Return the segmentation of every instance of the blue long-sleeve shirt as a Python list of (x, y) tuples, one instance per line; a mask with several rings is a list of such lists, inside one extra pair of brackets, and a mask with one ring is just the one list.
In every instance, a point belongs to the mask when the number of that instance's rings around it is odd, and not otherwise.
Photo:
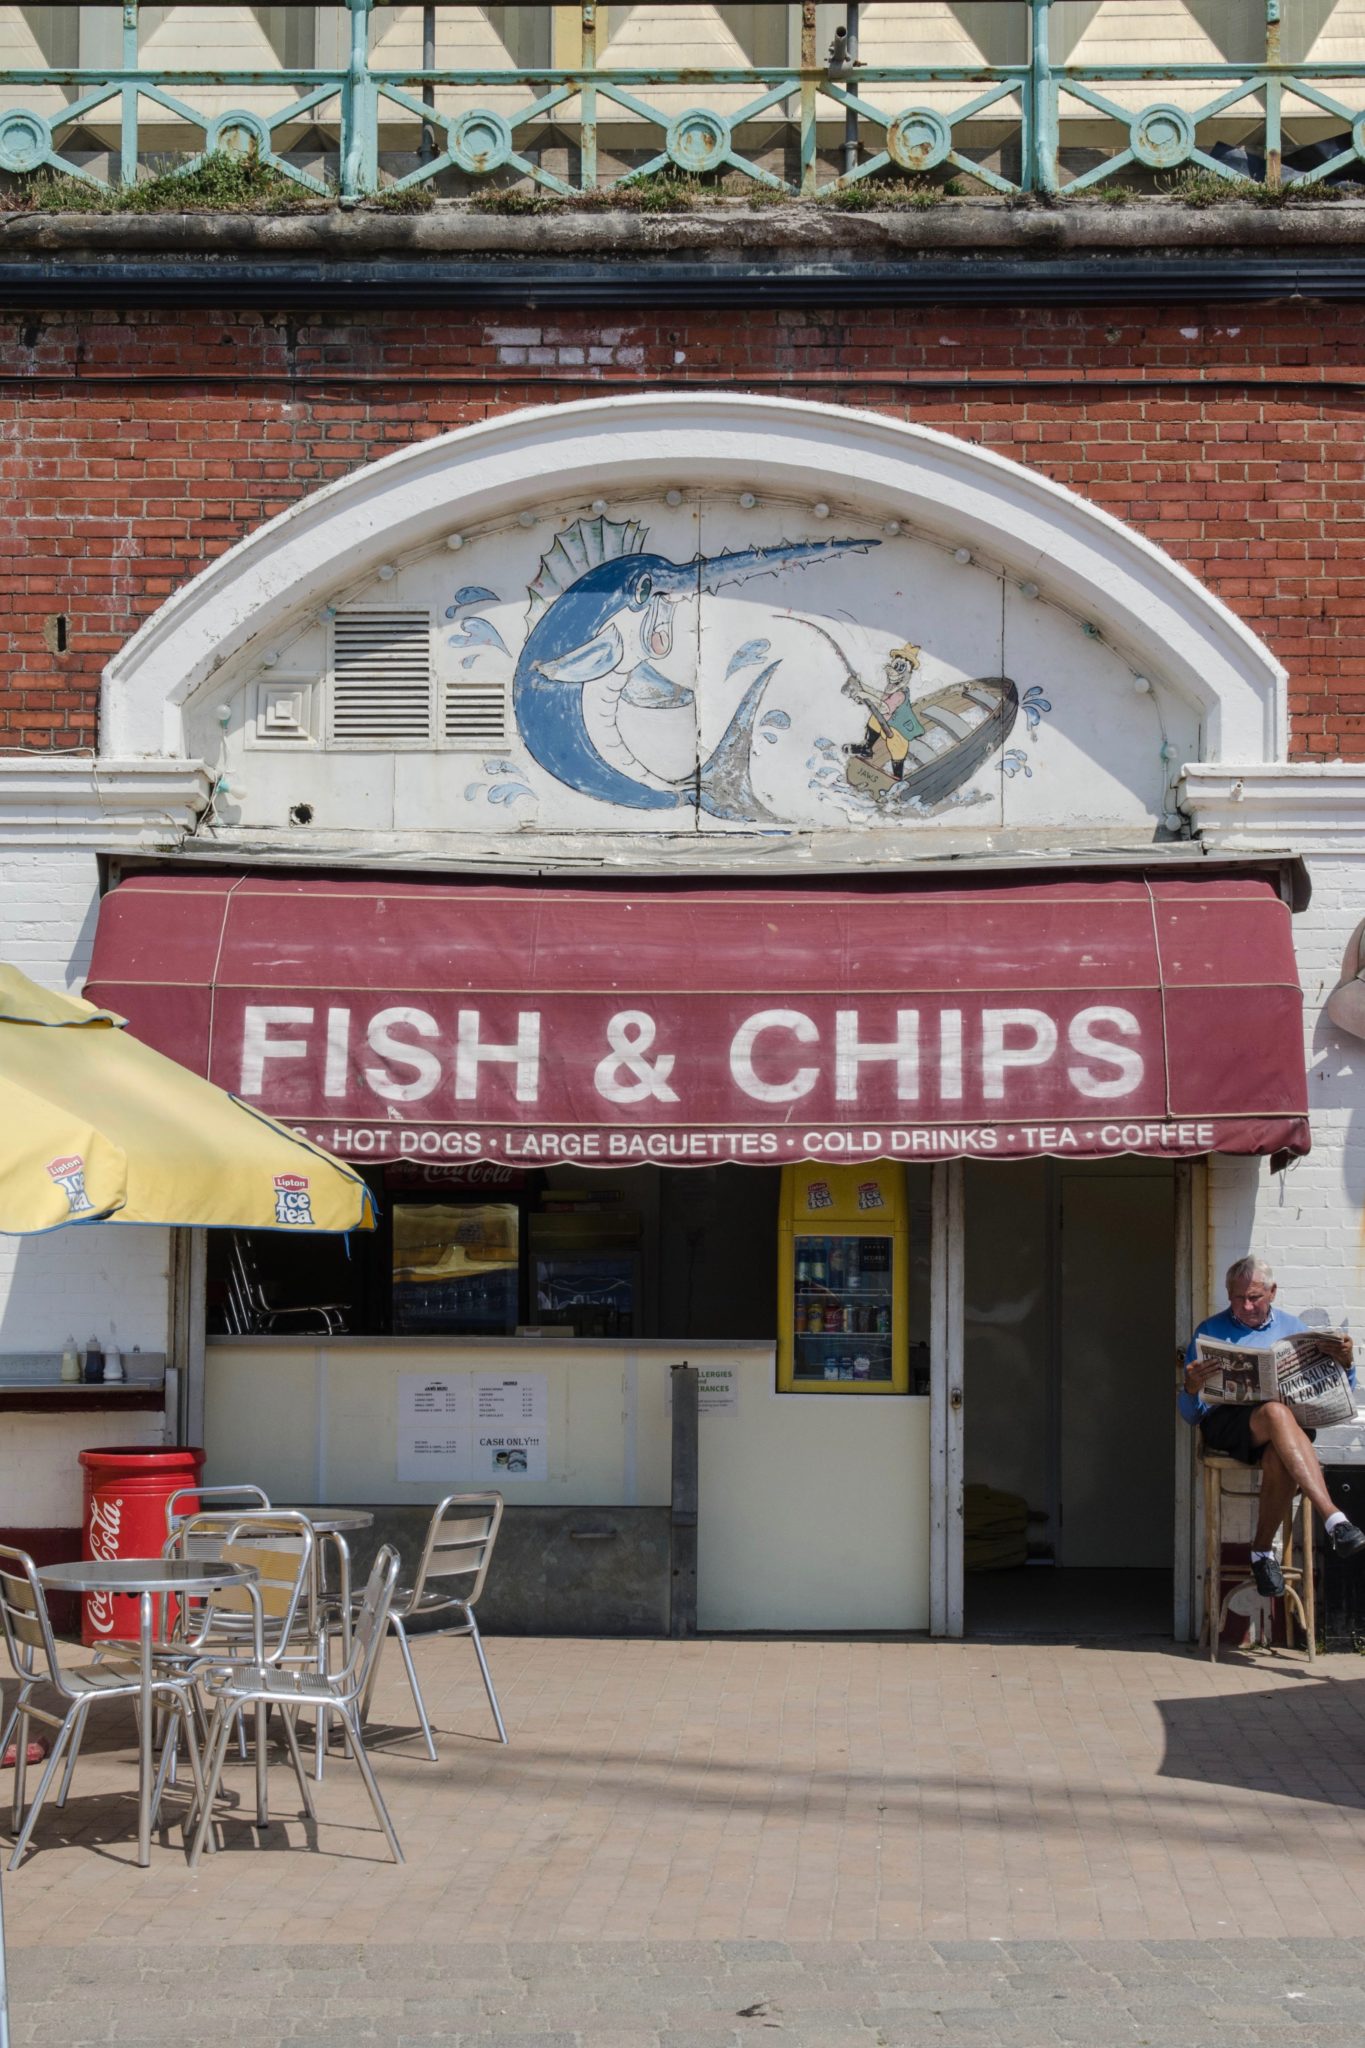
[[(1240, 1345), (1267, 1346), (1304, 1329), (1299, 1318), (1273, 1307), (1269, 1317), (1263, 1325), (1254, 1328), (1238, 1322), (1229, 1309), (1202, 1322), (1195, 1331), (1185, 1354), (1186, 1364), (1195, 1363), (1197, 1339), (1202, 1336), (1225, 1343)], [(1187, 1394), (1182, 1387), (1178, 1395), (1178, 1405), (1182, 1417), (1193, 1426), (1210, 1411), (1209, 1405), (1197, 1396)], [(1351, 1387), (1357, 1386), (1354, 1366), (1347, 1371)]]

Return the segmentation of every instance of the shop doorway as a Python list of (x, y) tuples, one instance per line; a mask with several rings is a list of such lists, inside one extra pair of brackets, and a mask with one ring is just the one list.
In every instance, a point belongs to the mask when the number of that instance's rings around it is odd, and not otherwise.
[(966, 1633), (1070, 1640), (1171, 1634), (1174, 1509), (1170, 1356), (1175, 1317), (1176, 1174), (1170, 1162), (1129, 1158), (1098, 1162), (969, 1163), (965, 1169), (964, 1480)]

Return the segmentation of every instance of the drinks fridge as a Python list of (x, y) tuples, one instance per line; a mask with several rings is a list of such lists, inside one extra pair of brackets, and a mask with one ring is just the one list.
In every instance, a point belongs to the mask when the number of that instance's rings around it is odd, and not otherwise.
[(520, 1213), (513, 1203), (394, 1203), (392, 1208), (392, 1330), (403, 1334), (508, 1335), (518, 1326)]
[(909, 1233), (904, 1169), (890, 1162), (878, 1161), (862, 1166), (821, 1166), (807, 1162), (784, 1168), (779, 1243), (778, 1389), (787, 1392), (908, 1392)]

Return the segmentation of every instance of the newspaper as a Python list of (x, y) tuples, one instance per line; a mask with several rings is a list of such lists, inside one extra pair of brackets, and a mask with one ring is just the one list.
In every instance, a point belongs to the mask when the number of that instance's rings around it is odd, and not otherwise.
[(1303, 1331), (1264, 1347), (1231, 1344), (1204, 1337), (1196, 1338), (1197, 1358), (1202, 1362), (1218, 1361), (1220, 1368), (1199, 1390), (1205, 1403), (1245, 1406), (1280, 1398), (1305, 1428), (1329, 1427), (1355, 1419), (1356, 1403), (1346, 1370), (1322, 1349), (1321, 1338), (1343, 1338), (1343, 1331)]

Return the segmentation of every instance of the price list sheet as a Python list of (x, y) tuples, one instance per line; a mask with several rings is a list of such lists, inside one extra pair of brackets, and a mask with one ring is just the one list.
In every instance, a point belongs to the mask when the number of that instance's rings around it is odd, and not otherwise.
[(404, 1374), (399, 1376), (396, 1460), (396, 1478), (401, 1482), (450, 1482), (466, 1476), (470, 1453), (470, 1383), (467, 1375)]
[(492, 1373), (472, 1377), (474, 1470), (478, 1479), (494, 1481), (517, 1479), (545, 1481), (548, 1477), (548, 1377), (543, 1373), (504, 1374)]

